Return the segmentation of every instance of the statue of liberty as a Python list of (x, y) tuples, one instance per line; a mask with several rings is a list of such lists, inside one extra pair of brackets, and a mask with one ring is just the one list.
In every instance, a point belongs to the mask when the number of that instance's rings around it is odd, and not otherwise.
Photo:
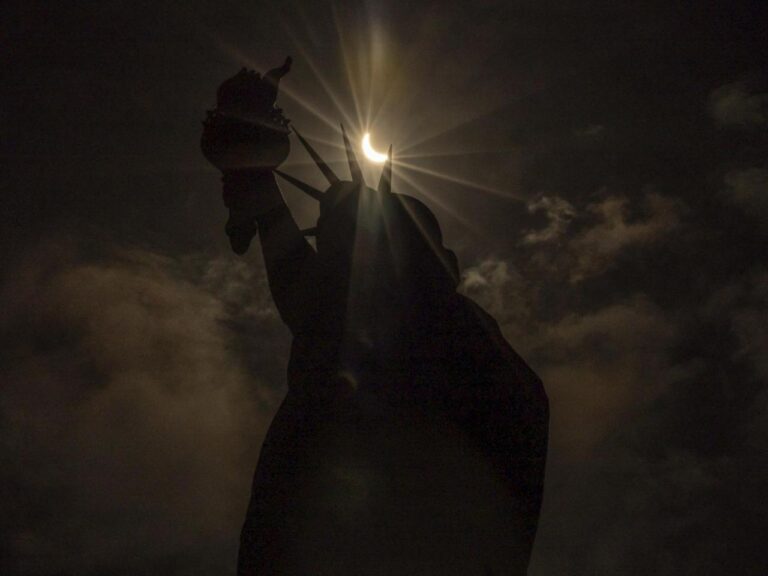
[[(258, 233), (274, 303), (293, 338), (288, 371), (288, 390), (262, 446), (241, 536), (238, 575), (399, 575), (525, 575), (540, 514), (548, 434), (548, 402), (541, 381), (503, 337), (496, 322), (476, 304), (456, 291), (461, 276), (455, 254), (445, 247), (437, 218), (421, 200), (392, 191), (392, 148), (376, 189), (366, 186), (353, 146), (341, 127), (350, 177), (336, 174), (275, 106), (279, 80), (290, 69), (290, 61), (262, 76), (244, 69), (219, 88), (217, 109), (207, 114), (202, 141), (203, 154), (223, 172), (223, 195), (230, 214), (227, 230), (233, 250), (242, 255)], [(288, 154), (290, 133), (299, 140), (329, 185), (325, 190), (316, 189), (277, 169)], [(316, 228), (300, 231), (282, 197), (276, 175), (297, 187), (320, 204)], [(315, 235), (314, 248), (305, 236)]]

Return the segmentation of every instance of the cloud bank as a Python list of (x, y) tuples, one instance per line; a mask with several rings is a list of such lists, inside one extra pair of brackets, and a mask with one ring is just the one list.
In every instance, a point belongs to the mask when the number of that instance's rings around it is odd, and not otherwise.
[(123, 251), (102, 262), (83, 260), (74, 250), (51, 253), (39, 249), (28, 256), (1, 289), (6, 308), (2, 319), (4, 380), (0, 398), (0, 422), (2, 426), (3, 498), (0, 531), (6, 573), (48, 574), (52, 563), (64, 572), (87, 574), (142, 571), (146, 563), (165, 564), (176, 573), (232, 572), (236, 546), (235, 535), (248, 497), (248, 483), (262, 437), (278, 399), (278, 383), (265, 384), (260, 375), (250, 372), (238, 353), (234, 333), (226, 326), (233, 307), (255, 320), (274, 321), (269, 300), (241, 297), (237, 266), (228, 268), (226, 281), (220, 278), (221, 263), (210, 262), (200, 266), (139, 250)]

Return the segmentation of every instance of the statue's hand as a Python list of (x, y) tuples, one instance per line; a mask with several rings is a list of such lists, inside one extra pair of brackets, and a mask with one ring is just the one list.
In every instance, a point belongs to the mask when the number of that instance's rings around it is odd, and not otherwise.
[(245, 252), (257, 230), (256, 218), (284, 204), (272, 171), (284, 161), (290, 150), (288, 121), (275, 105), (280, 78), (289, 71), (292, 59), (288, 58), (282, 66), (271, 70), (263, 76), (243, 68), (238, 74), (222, 83), (218, 90), (216, 108), (208, 112), (201, 140), (202, 151), (206, 158), (223, 173), (223, 198), (230, 214), (226, 229), (234, 251), (240, 255)]
[(224, 172), (244, 170), (269, 170), (280, 165), (288, 155), (290, 149), (288, 121), (284, 116), (281, 109), (275, 106), (279, 81), (290, 69), (291, 59), (287, 58), (283, 66), (269, 71), (262, 77), (257, 73), (243, 68), (238, 74), (222, 83), (217, 93), (217, 107), (207, 113), (201, 143), (203, 154), (215, 166)]

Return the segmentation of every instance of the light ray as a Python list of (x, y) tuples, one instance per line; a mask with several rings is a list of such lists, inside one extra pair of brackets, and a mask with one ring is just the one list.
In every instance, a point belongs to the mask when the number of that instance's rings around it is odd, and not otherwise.
[(508, 154), (517, 151), (519, 148), (511, 147), (509, 148), (499, 148), (476, 150), (449, 150), (429, 152), (415, 152), (408, 154), (398, 154), (398, 158), (413, 159), (440, 158), (450, 158), (462, 156), (487, 156)]
[(352, 52), (348, 48), (348, 42), (344, 33), (345, 27), (341, 20), (337, 7), (333, 3), (332, 10), (337, 33), (341, 47), (341, 53), (344, 66), (346, 72), (348, 85), (352, 96), (358, 121), (358, 125), (362, 125), (363, 116), (360, 107), (360, 101), (358, 92), (358, 88), (354, 80), (355, 76), (348, 54)]
[[(213, 42), (218, 49), (232, 59), (240, 68), (244, 65), (248, 68), (260, 71), (267, 70), (253, 59), (231, 44), (222, 40), (217, 36), (206, 30), (208, 36)], [(284, 95), (298, 104), (329, 127), (335, 127), (335, 121), (329, 118), (312, 104), (300, 96), (282, 81), (280, 84), (280, 94)]]
[(512, 193), (458, 177), (445, 174), (405, 162), (399, 161), (398, 164), (402, 167), (417, 172), (453, 183), (458, 184), (486, 192), (505, 199), (523, 202), (528, 202), (530, 199), (522, 195), (517, 195)]
[(381, 194), (391, 194), (392, 176), (393, 146), (390, 144), (386, 158), (386, 162), (382, 170), (378, 186), (378, 192)]
[(329, 184), (334, 184), (339, 182), (339, 179), (326, 162), (309, 143), (304, 138), (298, 130), (294, 126), (293, 131), (309, 154), (321, 172), (322, 172)]
[(444, 127), (437, 131), (427, 134), (422, 129), (422, 137), (414, 141), (403, 147), (403, 153), (414, 147), (436, 139), (444, 135), (457, 130), (472, 123), (487, 117), (498, 114), (510, 108), (516, 103), (546, 91), (553, 85), (574, 76), (576, 72), (570, 71), (562, 74), (546, 82), (536, 83), (525, 87), (521, 87), (518, 93), (509, 98), (502, 103), (497, 105), (486, 105), (484, 110), (475, 110), (472, 115), (464, 114), (461, 120), (450, 125)]
[(408, 205), (405, 202), (403, 205), (414, 223), (418, 228), (429, 247), (433, 252), (437, 260), (444, 268), (447, 273), (451, 276), (453, 271), (444, 257), (444, 252), (446, 249), (444, 245), (439, 245), (424, 227), (418, 217)]
[(314, 60), (298, 38), (284, 22), (282, 22), (284, 31), (296, 47), (316, 79), (320, 84), (324, 91), (338, 111), (349, 125), (353, 125), (354, 123), (349, 115), (345, 112), (346, 107), (336, 92), (327, 81), (318, 68)]
[(353, 182), (365, 184), (361, 169), (352, 145), (347, 135), (343, 125), (341, 125), (342, 136), (346, 151), (350, 174)]
[(415, 180), (400, 170), (398, 173), (399, 177), (423, 196), (427, 198), (441, 208), (454, 219), (461, 224), (467, 229), (479, 237), (484, 239), (488, 238), (487, 234), (479, 228), (471, 221), (458, 213), (437, 195), (431, 193)]

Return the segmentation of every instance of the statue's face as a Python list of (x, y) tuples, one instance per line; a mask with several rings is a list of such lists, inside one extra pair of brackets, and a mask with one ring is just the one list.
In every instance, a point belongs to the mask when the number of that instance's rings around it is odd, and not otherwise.
[(325, 196), (321, 204), (321, 211), (317, 226), (317, 247), (319, 255), (329, 258), (347, 258), (351, 253), (354, 246), (357, 227), (357, 208), (361, 194), (360, 186), (351, 182), (341, 182), (332, 186), (325, 192)]
[(318, 256), (332, 269), (334, 274), (349, 278), (370, 277), (374, 275), (390, 286), (394, 280), (393, 260), (384, 224), (385, 216), (379, 194), (374, 190), (349, 183), (340, 183), (328, 191), (321, 207), (321, 216), (318, 221), (317, 244)]
[(442, 240), (437, 222), (425, 206), (406, 205), (402, 197), (392, 194), (383, 195), (369, 188), (361, 188), (351, 182), (342, 182), (330, 188), (321, 206), (321, 216), (318, 222), (317, 245), (318, 255), (334, 273), (353, 280), (364, 278), (373, 291), (396, 291), (431, 290), (438, 283), (450, 284), (452, 289), (456, 286), (450, 278), (455, 272), (446, 270), (446, 257), (455, 259), (451, 252), (442, 247)]

